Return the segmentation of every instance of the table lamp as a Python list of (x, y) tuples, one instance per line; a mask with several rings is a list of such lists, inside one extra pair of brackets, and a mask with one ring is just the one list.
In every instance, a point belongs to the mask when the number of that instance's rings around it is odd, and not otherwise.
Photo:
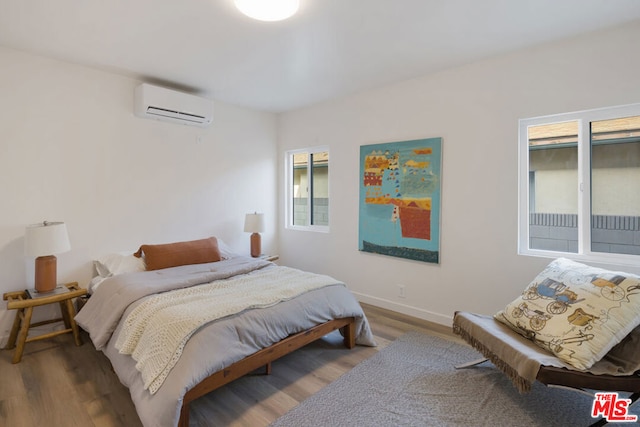
[(25, 254), (29, 256), (35, 256), (35, 290), (40, 293), (53, 291), (57, 285), (57, 260), (54, 254), (66, 252), (70, 250), (70, 244), (66, 226), (64, 222), (50, 222), (44, 221), (43, 223), (33, 224), (26, 227), (25, 240)]
[(245, 220), (244, 231), (252, 233), (250, 238), (251, 246), (251, 257), (259, 257), (261, 253), (261, 237), (259, 233), (264, 231), (265, 226), (264, 221), (264, 214), (260, 213), (255, 213), (251, 214), (246, 214)]

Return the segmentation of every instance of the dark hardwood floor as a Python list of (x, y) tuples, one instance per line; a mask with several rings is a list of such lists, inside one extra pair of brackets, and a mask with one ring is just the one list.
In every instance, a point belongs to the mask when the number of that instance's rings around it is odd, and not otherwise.
[[(11, 364), (12, 350), (0, 350), (0, 425), (16, 427), (43, 427), (47, 426), (82, 427), (93, 426), (132, 427), (141, 426), (127, 389), (119, 381), (111, 369), (108, 359), (94, 348), (87, 336), (83, 333), (83, 346), (76, 347), (70, 334), (26, 344), (21, 364)], [(362, 361), (370, 357), (410, 329), (454, 339), (449, 328), (383, 309), (362, 304), (378, 344), (375, 348), (358, 346), (350, 351), (342, 346), (342, 338), (337, 331), (273, 363), (272, 374), (268, 376), (257, 374), (242, 378), (193, 402), (191, 409), (191, 426), (266, 426), (301, 402), (333, 381)]]

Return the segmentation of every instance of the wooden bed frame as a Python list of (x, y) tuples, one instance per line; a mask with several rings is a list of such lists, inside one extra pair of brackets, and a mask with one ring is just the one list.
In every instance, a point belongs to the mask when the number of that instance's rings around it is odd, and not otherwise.
[(327, 334), (337, 329), (341, 329), (344, 339), (344, 345), (351, 350), (355, 345), (355, 317), (349, 317), (329, 321), (288, 337), (241, 360), (220, 371), (213, 374), (206, 378), (186, 393), (184, 397), (179, 418), (178, 427), (189, 427), (190, 402), (249, 373), (265, 365), (267, 374), (271, 373), (271, 362), (323, 337)]

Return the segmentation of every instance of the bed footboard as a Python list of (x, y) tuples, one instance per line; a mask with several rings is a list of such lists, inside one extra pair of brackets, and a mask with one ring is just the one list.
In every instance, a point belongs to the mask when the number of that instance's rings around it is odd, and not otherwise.
[(316, 340), (337, 329), (341, 329), (344, 339), (344, 345), (351, 350), (355, 345), (355, 317), (349, 317), (329, 321), (302, 332), (292, 335), (237, 362), (224, 369), (213, 374), (206, 378), (185, 394), (177, 427), (189, 427), (189, 418), (190, 402), (263, 366), (267, 366), (267, 373), (270, 373), (271, 362), (296, 350)]

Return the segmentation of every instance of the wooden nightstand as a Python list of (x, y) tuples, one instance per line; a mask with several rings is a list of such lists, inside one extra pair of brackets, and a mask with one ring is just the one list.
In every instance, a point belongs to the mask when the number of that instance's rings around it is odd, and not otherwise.
[[(77, 282), (73, 282), (61, 286), (50, 292), (38, 294), (32, 289), (21, 291), (5, 293), (2, 298), (7, 301), (7, 309), (13, 309), (17, 311), (6, 349), (12, 349), (16, 347), (12, 363), (20, 363), (25, 343), (49, 338), (66, 333), (73, 333), (76, 345), (82, 345), (78, 327), (74, 319), (75, 311), (72, 303), (72, 299), (86, 294), (86, 289), (80, 288)], [(38, 322), (30, 324), (34, 307), (53, 303), (60, 303), (62, 318)], [(43, 334), (33, 337), (28, 337), (29, 328), (60, 321), (64, 321), (66, 329)]]

